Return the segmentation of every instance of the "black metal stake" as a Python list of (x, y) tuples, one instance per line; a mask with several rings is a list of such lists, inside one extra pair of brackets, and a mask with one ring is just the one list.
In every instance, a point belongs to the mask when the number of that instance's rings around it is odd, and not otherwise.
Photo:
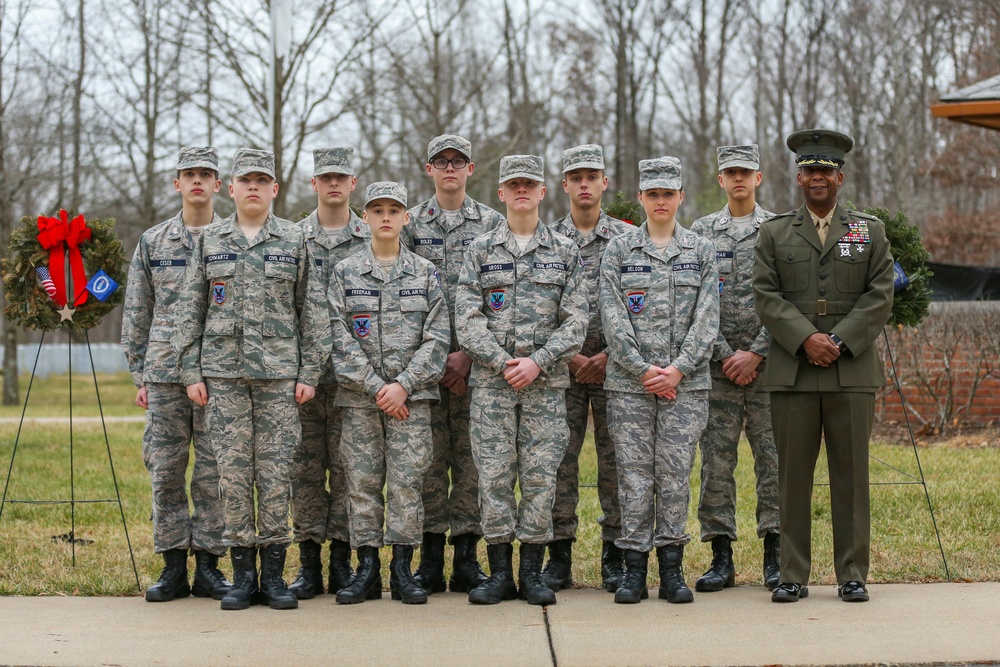
[(70, 486), (71, 498), (70, 502), (71, 514), (71, 524), (70, 539), (72, 559), (72, 566), (76, 568), (76, 561), (75, 546), (76, 542), (75, 525), (75, 478), (74, 455), (73, 410), (72, 377), (73, 373), (72, 366), (72, 336), (71, 329), (67, 327), (69, 395), (69, 443), (70, 465)]
[(46, 333), (47, 332), (43, 331), (39, 342), (28, 385), (17, 432), (13, 448), (2, 499), (0, 502), (0, 519), (2, 519), (4, 507), (7, 503), (7, 494), (12, 475), (12, 470), (18, 447), (20, 435), (23, 427), (26, 410), (36, 372), (37, 365)]
[(908, 415), (905, 399), (897, 373), (896, 363), (892, 355), (889, 340), (886, 329), (883, 329), (883, 335), (886, 345), (887, 355), (892, 365), (894, 380), (911, 443), (920, 476), (920, 483), (923, 487), (943, 563), (947, 580), (951, 581), (950, 570), (946, 558), (932, 503), (927, 486), (913, 432)]

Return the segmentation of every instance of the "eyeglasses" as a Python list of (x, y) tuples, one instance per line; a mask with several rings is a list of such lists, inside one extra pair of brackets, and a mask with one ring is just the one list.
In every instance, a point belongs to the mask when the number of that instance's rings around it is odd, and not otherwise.
[(447, 169), (450, 164), (456, 171), (464, 168), (470, 163), (465, 157), (456, 157), (451, 159), (443, 158), (436, 158), (431, 161), (431, 165), (436, 169), (441, 170)]

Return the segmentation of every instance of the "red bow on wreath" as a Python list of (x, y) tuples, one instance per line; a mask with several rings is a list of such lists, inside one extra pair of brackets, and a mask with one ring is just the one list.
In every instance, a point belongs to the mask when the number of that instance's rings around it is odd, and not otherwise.
[(64, 307), (67, 303), (65, 276), (65, 250), (69, 249), (71, 275), (73, 287), (83, 289), (75, 299), (74, 306), (79, 306), (86, 302), (88, 297), (88, 291), (82, 288), (87, 282), (82, 256), (79, 245), (91, 238), (91, 230), (87, 227), (83, 215), (78, 215), (70, 222), (67, 211), (60, 210), (58, 218), (53, 217), (39, 216), (38, 221), (39, 233), (37, 239), (44, 249), (49, 250), (49, 260), (48, 267), (56, 292), (53, 298), (57, 305)]

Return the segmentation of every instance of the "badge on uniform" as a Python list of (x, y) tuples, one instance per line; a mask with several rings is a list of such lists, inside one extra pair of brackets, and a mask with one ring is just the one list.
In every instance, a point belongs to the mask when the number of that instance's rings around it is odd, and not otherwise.
[(503, 308), (505, 301), (505, 289), (495, 289), (490, 292), (489, 306), (497, 312)]
[(225, 303), (226, 297), (225, 282), (220, 281), (213, 283), (213, 299), (216, 304), (221, 305)]
[(840, 257), (851, 257), (850, 247), (850, 243), (839, 243), (838, 246), (840, 250)]
[(855, 246), (858, 253), (860, 254), (864, 252), (864, 248), (865, 246), (861, 244), (858, 244)]
[(719, 292), (720, 296), (721, 296), (723, 292), (724, 282), (724, 278), (720, 276), (719, 281)]
[(366, 337), (370, 332), (370, 324), (371, 314), (359, 314), (353, 316), (354, 325), (356, 334), (360, 337)]
[(628, 302), (628, 307), (630, 311), (636, 314), (640, 313), (643, 311), (645, 303), (645, 291), (634, 291), (627, 294)]

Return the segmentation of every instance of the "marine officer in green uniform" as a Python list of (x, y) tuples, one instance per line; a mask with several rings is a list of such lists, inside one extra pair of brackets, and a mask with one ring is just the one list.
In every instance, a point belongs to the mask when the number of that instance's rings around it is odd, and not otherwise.
[(762, 224), (753, 273), (755, 309), (772, 336), (764, 382), (771, 395), (771, 412), (779, 463), (779, 494), (781, 535), (780, 582), (771, 596), (774, 602), (794, 602), (807, 596), (810, 571), (811, 503), (814, 470), (822, 435), (825, 439), (830, 478), (835, 568), (841, 598), (846, 601), (868, 601), (865, 585), (869, 566), (870, 532), (868, 453), (876, 392), (885, 380), (875, 343), (890, 315), (893, 291), (893, 262), (882, 221), (838, 204), (837, 195), (844, 182), (843, 165), (846, 154), (853, 148), (853, 139), (839, 132), (812, 129), (792, 133), (785, 143), (796, 154), (797, 184), (804, 194), (805, 205)]

